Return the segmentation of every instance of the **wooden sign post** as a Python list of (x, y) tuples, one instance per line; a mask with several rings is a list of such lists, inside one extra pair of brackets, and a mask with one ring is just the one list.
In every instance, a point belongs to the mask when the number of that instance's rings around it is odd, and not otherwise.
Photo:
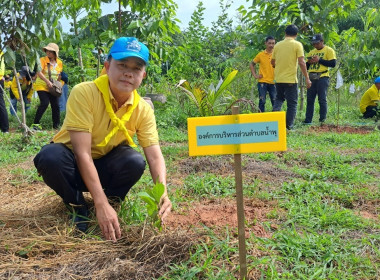
[(235, 166), (235, 178), (238, 226), (239, 251), (240, 271), (240, 279), (247, 279), (246, 247), (245, 240), (245, 228), (244, 205), (242, 181), (241, 153), (280, 151), (286, 151), (286, 137), (285, 112), (260, 113), (256, 114), (238, 114), (239, 110), (238, 105), (232, 108), (232, 115), (224, 116), (188, 118), (188, 129), (189, 151), (189, 156), (224, 154), (234, 154)]

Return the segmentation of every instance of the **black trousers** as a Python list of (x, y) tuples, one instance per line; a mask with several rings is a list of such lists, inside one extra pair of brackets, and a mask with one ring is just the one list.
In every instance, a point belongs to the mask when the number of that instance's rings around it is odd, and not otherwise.
[(52, 95), (48, 92), (44, 91), (37, 91), (40, 101), (40, 103), (37, 109), (34, 121), (35, 124), (39, 124), (41, 119), (47, 108), (50, 102), (51, 105), (52, 113), (53, 128), (56, 129), (59, 127), (60, 123), (60, 118), (59, 101), (58, 97)]
[(0, 80), (0, 86), (1, 84), (0, 93), (0, 128), (2, 132), (8, 132), (9, 130), (9, 123), (8, 114), (5, 103), (4, 98), (4, 80)]
[[(76, 205), (80, 205), (85, 203), (82, 191), (88, 191), (81, 177), (73, 152), (66, 146), (60, 143), (52, 143), (43, 147), (34, 159), (34, 164), (38, 171), (42, 176), (45, 183), (57, 193), (63, 200), (67, 204), (71, 203)], [(99, 175), (101, 184), (107, 197), (118, 197), (123, 200), (130, 189), (141, 177), (145, 169), (146, 164), (142, 155), (127, 145), (121, 144), (106, 155), (98, 159), (94, 159), (94, 163)]]
[(363, 114), (363, 116), (365, 119), (374, 117), (375, 116), (378, 114), (380, 114), (380, 108), (379, 110), (377, 106), (368, 106), (367, 105), (366, 110)]

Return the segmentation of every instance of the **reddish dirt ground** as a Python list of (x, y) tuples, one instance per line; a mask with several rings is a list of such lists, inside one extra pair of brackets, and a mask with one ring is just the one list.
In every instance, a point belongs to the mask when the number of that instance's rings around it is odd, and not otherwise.
[(310, 129), (314, 132), (319, 133), (332, 132), (342, 134), (342, 133), (355, 134), (366, 134), (371, 133), (374, 129), (374, 127), (366, 126), (355, 127), (353, 126), (346, 126), (326, 125), (323, 125), (319, 126), (311, 126)]
[[(204, 225), (217, 231), (224, 230), (225, 227), (233, 228), (237, 228), (237, 218), (236, 201), (229, 199), (227, 200), (208, 200), (199, 202), (189, 205), (182, 205), (177, 208), (181, 210), (181, 213), (177, 212), (174, 210), (166, 222), (167, 228), (172, 229), (189, 229), (199, 228)], [(277, 229), (277, 225), (266, 216), (276, 207), (276, 203), (273, 201), (266, 202), (255, 199), (245, 200), (244, 204), (246, 225), (246, 234), (247, 238), (252, 232), (255, 236), (271, 238), (271, 233), (266, 230), (263, 226), (263, 222), (270, 222), (271, 226), (271, 229)]]

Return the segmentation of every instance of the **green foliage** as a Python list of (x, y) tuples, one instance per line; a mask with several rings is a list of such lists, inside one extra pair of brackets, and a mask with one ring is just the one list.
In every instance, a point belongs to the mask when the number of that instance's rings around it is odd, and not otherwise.
[(192, 15), (187, 29), (177, 36), (175, 36), (173, 41), (176, 46), (178, 52), (174, 57), (170, 57), (170, 68), (167, 75), (174, 81), (178, 81), (184, 77), (192, 77), (196, 81), (206, 79), (215, 80), (222, 76), (225, 70), (229, 71), (236, 68), (234, 64), (229, 61), (233, 56), (238, 42), (238, 34), (232, 28), (232, 20), (227, 13), (227, 10), (230, 6), (229, 2), (221, 1), (219, 2), (222, 12), (218, 17), (217, 21), (213, 22), (211, 28), (204, 25), (204, 14), (205, 8), (201, 0)]
[[(379, 59), (380, 61), (380, 43), (378, 39), (378, 35), (380, 32), (380, 16), (378, 8), (369, 8), (362, 16), (364, 23), (364, 30), (358, 30), (354, 28), (350, 28), (342, 33), (342, 37), (345, 43), (342, 47), (342, 51), (344, 51), (347, 58), (344, 64), (347, 74), (348, 72), (347, 78), (349, 81), (358, 80), (358, 78), (371, 80), (380, 74)], [(352, 73), (351, 69), (356, 69), (355, 73)]]
[[(210, 86), (208, 91), (196, 86), (195, 87), (191, 87), (190, 83), (185, 80), (181, 80), (178, 86), (183, 89), (192, 102), (196, 105), (199, 111), (200, 116), (204, 116), (219, 115), (223, 113), (228, 107), (224, 107), (225, 103), (221, 102), (222, 94), (226, 89), (234, 80), (238, 71), (235, 70), (228, 74), (225, 80), (220, 80), (219, 84), (215, 87), (212, 85)], [(223, 112), (217, 107), (222, 107)]]
[(148, 189), (144, 192), (142, 192), (138, 193), (138, 195), (145, 203), (146, 201), (146, 207), (148, 215), (148, 218), (152, 225), (160, 231), (162, 230), (161, 219), (158, 214), (161, 198), (164, 193), (165, 189), (165, 186), (161, 183), (157, 182), (153, 187), (152, 189)]
[(197, 197), (225, 197), (235, 192), (235, 186), (234, 182), (233, 177), (224, 177), (218, 176), (210, 173), (204, 174), (190, 175), (185, 179), (184, 188), (186, 192), (192, 194)]

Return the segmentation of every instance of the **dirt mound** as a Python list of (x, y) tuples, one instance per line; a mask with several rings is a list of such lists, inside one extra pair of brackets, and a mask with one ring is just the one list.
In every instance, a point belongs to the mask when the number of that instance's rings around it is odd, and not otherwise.
[(311, 130), (318, 133), (328, 132), (332, 132), (342, 134), (342, 133), (355, 134), (366, 134), (371, 133), (374, 129), (374, 127), (368, 126), (356, 126), (358, 127), (350, 126), (341, 126), (331, 125), (323, 124), (325, 125), (317, 126), (311, 126), (310, 129)]
[[(237, 213), (235, 200), (229, 200), (220, 201), (210, 200), (194, 203), (190, 206), (181, 205), (178, 209), (187, 209), (180, 213), (174, 210), (166, 222), (167, 227), (170, 229), (190, 229), (203, 227), (203, 225), (216, 230), (222, 230), (226, 227), (232, 228), (236, 234), (237, 222)], [(271, 233), (266, 230), (263, 225), (263, 222), (271, 222), (267, 215), (276, 207), (276, 202), (270, 201), (265, 202), (258, 200), (245, 200), (245, 204), (244, 208), (245, 212), (246, 228), (246, 237), (252, 232), (255, 236), (271, 238)], [(274, 229), (278, 228), (274, 223), (270, 226)]]
[[(277, 167), (272, 162), (258, 161), (248, 156), (243, 155), (242, 160), (242, 168), (244, 184), (249, 184), (256, 179), (258, 179), (269, 184), (274, 184), (281, 183), (291, 178), (295, 178), (300, 176), (290, 171), (284, 170)], [(225, 176), (229, 175), (234, 176), (234, 164), (233, 157), (229, 156), (220, 156), (216, 157), (204, 157), (186, 158), (178, 163), (179, 172), (187, 174), (202, 172), (208, 172)], [(281, 157), (281, 152), (277, 154)]]

